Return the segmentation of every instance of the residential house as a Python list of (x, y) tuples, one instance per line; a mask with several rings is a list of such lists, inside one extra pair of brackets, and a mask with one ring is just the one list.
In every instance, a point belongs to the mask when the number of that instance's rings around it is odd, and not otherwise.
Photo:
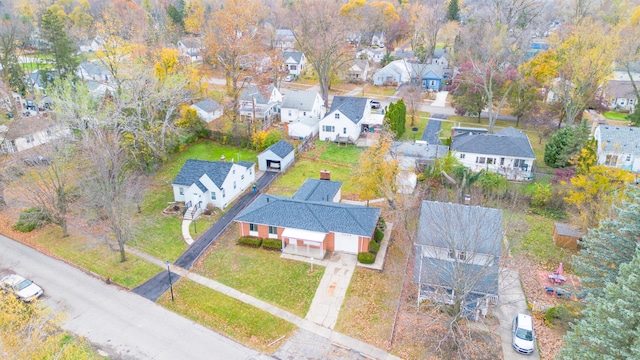
[(80, 44), (79, 48), (80, 52), (86, 53), (87, 52), (95, 52), (103, 49), (105, 44), (105, 42), (99, 35), (94, 38), (89, 40), (82, 41)]
[(384, 48), (384, 33), (376, 33), (372, 35), (371, 44), (373, 46), (381, 47)]
[(319, 121), (325, 115), (326, 111), (323, 100), (318, 92), (314, 91), (307, 91), (289, 90), (284, 95), (284, 99), (281, 106), (281, 121), (288, 124), (288, 134), (290, 137), (301, 138), (317, 135), (319, 130)]
[(351, 62), (351, 64), (347, 70), (346, 75), (348, 81), (355, 83), (360, 83), (365, 82), (369, 78), (370, 66), (368, 60), (362, 60), (356, 59)]
[(175, 202), (184, 202), (188, 209), (203, 209), (210, 205), (223, 209), (236, 198), (255, 181), (255, 163), (245, 162), (208, 161), (192, 159), (188, 159), (172, 183)]
[(429, 165), (433, 164), (435, 159), (443, 157), (448, 153), (449, 147), (441, 144), (431, 144), (425, 141), (420, 140), (416, 141), (392, 142), (390, 150), (390, 157), (399, 161), (399, 169), (402, 171), (412, 171), (416, 169), (421, 172)]
[(368, 98), (364, 98), (341, 96), (334, 96), (329, 112), (320, 122), (320, 128), (319, 137), (321, 140), (334, 141), (341, 141), (353, 143), (358, 139), (371, 114), (371, 106)]
[(404, 60), (395, 60), (376, 72), (373, 76), (373, 82), (375, 86), (389, 85), (396, 86), (408, 83), (411, 81), (412, 68), (412, 64)]
[(24, 101), (21, 95), (13, 91), (8, 91), (4, 88), (0, 88), (0, 107), (7, 112), (12, 112), (11, 96), (12, 96), (18, 111), (22, 111)]
[(204, 46), (202, 40), (202, 39), (191, 37), (187, 38), (184, 38), (178, 41), (177, 45), (178, 47), (179, 55), (187, 60), (192, 63), (195, 62), (201, 62), (203, 59)]
[(25, 81), (28, 88), (32, 89), (33, 92), (44, 93), (47, 86), (57, 77), (57, 73), (52, 71), (40, 70), (35, 70), (26, 76)]
[(116, 90), (114, 86), (105, 83), (92, 80), (89, 80), (84, 83), (89, 93), (95, 97), (98, 98), (106, 96), (108, 94), (113, 94)]
[(412, 64), (412, 82), (417, 85), (419, 84), (423, 89), (431, 91), (441, 91), (444, 81), (447, 77), (444, 72), (442, 65), (436, 64)]
[(208, 123), (221, 117), (223, 113), (223, 109), (221, 105), (216, 101), (210, 98), (208, 98), (191, 105), (191, 106), (204, 121)]
[(438, 48), (434, 50), (433, 58), (432, 56), (431, 64), (436, 65), (438, 65), (444, 70), (450, 69), (449, 64), (449, 51), (445, 48)]
[(417, 58), (414, 52), (403, 49), (399, 49), (394, 52), (394, 58), (400, 60), (412, 61), (416, 61)]
[(335, 251), (355, 254), (368, 251), (368, 247), (380, 215), (380, 208), (343, 204), (332, 201), (338, 197), (341, 183), (325, 180), (311, 180), (311, 183), (306, 183), (291, 197), (262, 194), (239, 215), (235, 219), (239, 226), (240, 236), (251, 236), (281, 240), (283, 252), (320, 259), (324, 258), (327, 251)]
[(599, 125), (594, 131), (593, 136), (597, 142), (597, 150), (598, 164), (628, 170), (636, 173), (640, 172), (640, 128), (634, 127), (621, 126)]
[(50, 142), (70, 135), (71, 132), (69, 128), (57, 122), (47, 113), (24, 117), (15, 118), (10, 124), (0, 126), (0, 152), (9, 153), (15, 153), (31, 149)]
[(535, 158), (531, 144), (526, 134), (512, 127), (498, 130), (494, 134), (483, 133), (478, 134), (470, 132), (461, 134), (452, 138), (450, 149), (462, 165), (475, 172), (483, 170), (500, 174), (510, 180), (531, 180), (533, 176), (532, 170)]
[(272, 125), (274, 120), (280, 113), (280, 106), (283, 100), (283, 96), (274, 85), (263, 86), (253, 85), (246, 86), (239, 99), (240, 111), (240, 117), (242, 121), (252, 122), (255, 118), (259, 125), (258, 128), (265, 129)]
[(76, 71), (77, 76), (84, 81), (94, 81), (107, 84), (111, 83), (113, 79), (111, 72), (99, 61), (93, 61), (89, 62), (84, 62), (80, 63)]
[(284, 52), (283, 57), (285, 66), (289, 74), (295, 77), (300, 76), (303, 72), (305, 68), (307, 61), (305, 55), (301, 52)]
[(634, 112), (638, 101), (636, 94), (631, 81), (617, 80), (609, 80), (604, 87), (604, 97), (607, 99), (609, 108), (616, 110), (626, 111), (632, 113)]
[(288, 29), (276, 29), (274, 38), (274, 42), (273, 47), (282, 51), (291, 51), (295, 49), (295, 36), (292, 30)]
[(280, 141), (272, 145), (257, 156), (258, 158), (258, 166), (260, 171), (269, 171), (267, 170), (285, 172), (288, 167), (292, 165), (295, 159), (294, 147), (284, 140), (280, 140)]
[(386, 53), (386, 49), (379, 49), (366, 48), (362, 49), (356, 53), (356, 59), (365, 60), (371, 61), (379, 64), (382, 60), (384, 57)]
[(426, 300), (451, 304), (457, 299), (464, 302), (465, 314), (477, 318), (479, 313), (486, 314), (489, 303), (497, 303), (498, 295), (499, 262), (502, 252), (502, 211), (497, 209), (459, 204), (430, 201), (422, 201), (417, 235), (413, 279), (419, 286), (419, 301)]

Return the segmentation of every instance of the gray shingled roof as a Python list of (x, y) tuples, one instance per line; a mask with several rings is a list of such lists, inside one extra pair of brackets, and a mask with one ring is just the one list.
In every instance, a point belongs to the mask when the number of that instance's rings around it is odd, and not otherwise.
[(557, 234), (565, 236), (569, 236), (573, 237), (580, 238), (584, 236), (584, 234), (570, 225), (568, 224), (560, 223), (556, 222), (555, 224), (556, 232)]
[(459, 204), (430, 201), (423, 201), (421, 207), (417, 243), (450, 249), (452, 245), (458, 250), (469, 251), (497, 256), (501, 256), (502, 232), (502, 210), (477, 206), (471, 206)]
[(209, 98), (198, 102), (194, 104), (194, 106), (199, 108), (206, 112), (212, 112), (219, 108), (220, 104), (214, 100)]
[(108, 70), (102, 63), (98, 62), (82, 62), (79, 66), (83, 68), (89, 75), (109, 76), (111, 74)]
[(601, 142), (597, 145), (607, 152), (613, 152), (623, 154), (627, 154), (640, 155), (640, 128), (634, 127), (623, 127), (604, 125), (598, 126), (600, 134), (599, 142)]
[[(188, 159), (185, 163), (172, 183), (172, 184), (179, 185), (190, 186), (195, 183), (197, 184), (202, 175), (206, 174), (218, 188), (221, 188), (234, 162), (216, 162), (192, 159)], [(248, 168), (253, 165), (253, 163), (243, 162), (236, 163), (237, 164)], [(201, 183), (199, 186), (204, 192), (207, 188), (200, 187)]]
[(333, 113), (335, 111), (339, 111), (349, 118), (353, 122), (356, 124), (363, 118), (367, 104), (369, 100), (367, 98), (363, 98), (343, 96), (334, 96), (329, 113)]
[[(469, 263), (465, 264), (457, 264), (463, 266), (455, 266), (453, 261), (444, 260), (426, 257), (421, 267), (419, 263), (415, 264), (414, 279), (417, 283), (419, 279), (424, 284), (439, 285), (451, 289), (458, 288), (455, 279), (459, 279), (459, 274), (455, 273), (460, 271), (467, 276), (461, 280), (467, 283), (462, 285), (463, 288), (469, 287), (475, 292), (487, 294), (498, 295), (498, 284), (499, 268), (497, 262), (489, 268), (479, 265)], [(422, 269), (422, 277), (418, 279), (419, 270)]]
[(282, 105), (281, 106), (282, 109), (291, 108), (300, 110), (305, 111), (309, 111), (313, 110), (313, 106), (318, 95), (318, 93), (314, 91), (306, 91), (290, 90), (285, 93)]
[(281, 140), (276, 143), (272, 145), (263, 152), (263, 153), (269, 151), (273, 152), (273, 153), (281, 158), (283, 158), (293, 151), (294, 151), (294, 147), (290, 144), (284, 140)]
[(381, 210), (377, 208), (329, 202), (317, 202), (301, 201), (286, 197), (262, 194), (240, 214), (236, 217), (235, 221), (306, 230), (326, 233), (333, 232), (338, 232), (363, 236), (371, 237), (375, 228)]
[(343, 183), (342, 182), (327, 180), (307, 179), (292, 197), (294, 200), (319, 202), (324, 201), (333, 201), (334, 196), (338, 193)]
[(265, 87), (259, 87), (253, 84), (248, 86), (243, 90), (240, 100), (247, 101), (252, 101), (252, 99), (255, 99), (256, 104), (268, 104), (269, 98), (266, 96), (271, 94), (274, 88), (272, 85)]
[(609, 80), (605, 86), (605, 91), (606, 97), (611, 98), (636, 98), (632, 83), (630, 81), (618, 80)]
[(297, 63), (299, 64), (302, 60), (303, 53), (301, 52), (284, 52), (283, 55), (283, 57), (285, 61), (290, 57)]
[(510, 156), (524, 158), (535, 158), (531, 145), (527, 136), (519, 130), (510, 127), (499, 131), (493, 134), (464, 134), (454, 137), (451, 146), (452, 151), (494, 155)]

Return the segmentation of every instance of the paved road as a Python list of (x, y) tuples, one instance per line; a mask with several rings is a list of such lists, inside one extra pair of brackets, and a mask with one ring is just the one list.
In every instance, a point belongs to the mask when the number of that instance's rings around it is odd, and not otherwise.
[(66, 314), (64, 328), (74, 333), (87, 338), (95, 347), (109, 354), (109, 359), (153, 359), (157, 360), (170, 359), (236, 359), (241, 360), (267, 358), (261, 354), (200, 325), (178, 315), (127, 291), (113, 285), (109, 285), (67, 264), (49, 257), (31, 248), (0, 235), (0, 272), (14, 272), (30, 278), (44, 288), (46, 304)]
[[(193, 265), (226, 228), (232, 224), (234, 218), (259, 195), (259, 193), (273, 181), (279, 173), (273, 172), (266, 172), (257, 180), (257, 187), (259, 191), (255, 195), (250, 191), (240, 197), (232, 207), (210, 228), (179, 257), (174, 263), (175, 265), (185, 269), (190, 269)], [(134, 289), (133, 292), (155, 302), (159, 297), (169, 289), (169, 273), (166, 271), (161, 271), (160, 273)], [(179, 276), (172, 272), (171, 275), (173, 281), (177, 280)]]

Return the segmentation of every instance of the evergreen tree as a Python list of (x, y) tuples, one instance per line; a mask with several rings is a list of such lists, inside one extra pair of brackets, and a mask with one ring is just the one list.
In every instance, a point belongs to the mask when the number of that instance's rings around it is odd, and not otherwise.
[(570, 161), (578, 154), (585, 144), (590, 134), (589, 126), (586, 120), (583, 120), (579, 125), (572, 127), (568, 126), (557, 131), (545, 147), (544, 160), (547, 165), (554, 168), (566, 167), (570, 165)]
[(460, 21), (460, 10), (458, 2), (458, 0), (450, 0), (447, 11), (447, 15), (446, 17), (448, 21)]
[(172, 4), (168, 4), (170, 5), (167, 8), (167, 14), (171, 20), (174, 25), (178, 26), (182, 29), (184, 29), (184, 11), (177, 8)]
[(590, 296), (597, 297), (601, 295), (606, 284), (615, 282), (620, 266), (630, 262), (635, 255), (640, 235), (640, 187), (629, 185), (625, 191), (626, 198), (619, 207), (614, 207), (614, 215), (612, 219), (600, 221), (600, 227), (591, 231), (583, 240), (583, 251), (578, 255), (574, 256), (573, 265), (581, 277), (581, 285), (588, 289)]
[(47, 51), (53, 58), (55, 68), (58, 72), (60, 77), (64, 78), (70, 75), (73, 75), (79, 63), (78, 59), (75, 55), (76, 51), (72, 39), (67, 35), (66, 26), (66, 16), (63, 12), (58, 10), (53, 7), (49, 7), (42, 17), (40, 25), (41, 33), (44, 39), (47, 43)]
[(604, 295), (600, 298), (592, 299), (582, 313), (583, 318), (564, 336), (564, 345), (557, 358), (562, 359), (640, 359), (640, 300), (640, 252), (632, 252), (633, 259), (630, 263), (622, 265), (616, 283), (609, 283), (604, 290)]
[(401, 137), (404, 133), (406, 129), (406, 106), (403, 101), (404, 100), (399, 100), (398, 102), (390, 104), (387, 111), (385, 115), (385, 121), (388, 125), (390, 130), (393, 132), (395, 137), (397, 138)]

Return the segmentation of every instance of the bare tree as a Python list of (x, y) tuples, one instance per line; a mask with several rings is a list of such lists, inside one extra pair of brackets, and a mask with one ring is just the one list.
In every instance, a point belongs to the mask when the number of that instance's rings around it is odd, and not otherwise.
[(400, 95), (406, 104), (408, 113), (411, 118), (410, 126), (413, 127), (416, 125), (416, 118), (419, 117), (420, 108), (422, 101), (423, 94), (423, 90), (420, 86), (412, 85), (408, 85), (400, 88)]
[(326, 105), (328, 101), (330, 84), (330, 76), (340, 68), (350, 58), (347, 46), (346, 38), (349, 33), (348, 21), (340, 13), (342, 2), (338, 0), (317, 1), (313, 0), (303, 0), (295, 2), (292, 6), (290, 19), (298, 47), (305, 55), (317, 74), (320, 88), (320, 92)]
[(412, 48), (419, 50), (418, 58), (420, 62), (425, 63), (429, 62), (433, 57), (436, 46), (439, 40), (439, 35), (442, 28), (446, 23), (446, 17), (448, 0), (428, 0), (423, 2), (416, 7), (416, 14), (417, 19), (415, 21)]

